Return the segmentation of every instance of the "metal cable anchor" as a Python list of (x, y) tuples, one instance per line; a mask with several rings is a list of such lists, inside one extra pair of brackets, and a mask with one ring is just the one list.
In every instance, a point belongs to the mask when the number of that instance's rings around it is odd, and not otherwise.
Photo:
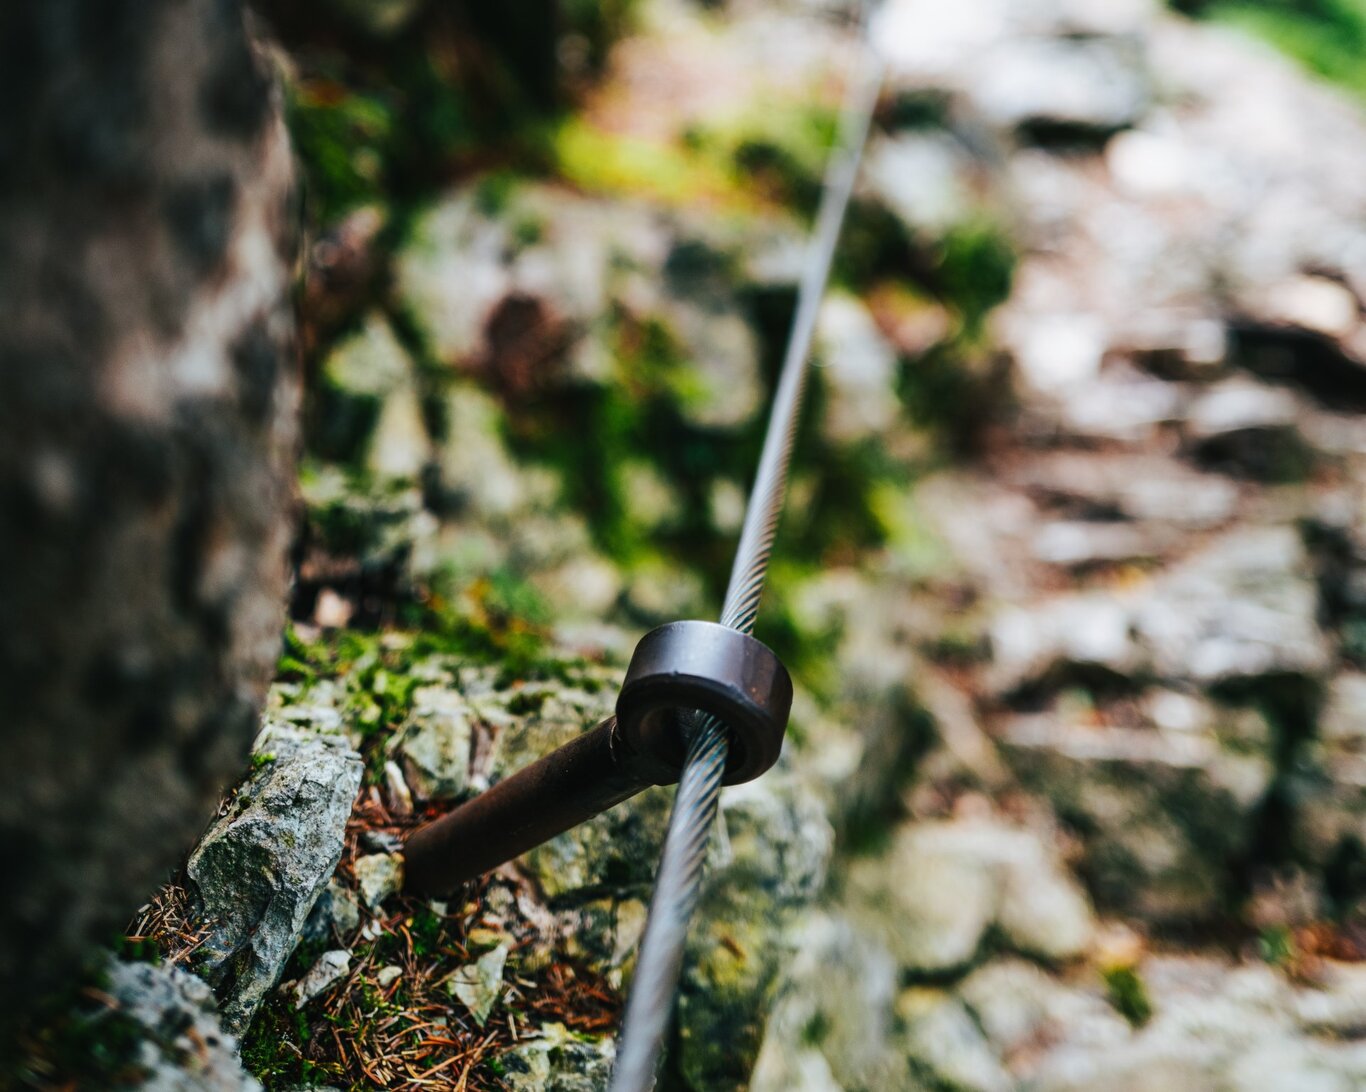
[(642, 638), (633, 654), (611, 718), (445, 815), (415, 830), (405, 841), (405, 889), (413, 892), (439, 896), (653, 786), (678, 782), (688, 748), (680, 714), (693, 710), (712, 715), (726, 728), (729, 742), (724, 784), (738, 784), (756, 778), (777, 762), (792, 702), (792, 683), (786, 668), (769, 648), (748, 634), (710, 621), (678, 621), (659, 627)]

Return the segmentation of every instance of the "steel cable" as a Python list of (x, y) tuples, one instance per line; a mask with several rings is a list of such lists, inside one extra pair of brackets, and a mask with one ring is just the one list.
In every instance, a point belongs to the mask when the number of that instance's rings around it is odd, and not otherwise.
[[(882, 62), (872, 49), (863, 50), (868, 65), (851, 79), (840, 121), (838, 141), (826, 168), (820, 206), (798, 294), (797, 306), (724, 603), (721, 624), (748, 634), (753, 630), (780, 515), (808, 369), (807, 364), (820, 305), (882, 81)], [(713, 716), (692, 714), (686, 723), (689, 745), (670, 820), (626, 1011), (610, 1092), (650, 1092), (681, 968), (688, 926), (700, 896), (703, 866), (728, 754), (727, 731)]]

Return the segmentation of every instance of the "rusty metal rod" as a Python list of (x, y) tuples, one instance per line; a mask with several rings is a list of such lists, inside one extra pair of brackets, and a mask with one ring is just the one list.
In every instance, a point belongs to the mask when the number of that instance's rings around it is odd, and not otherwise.
[(619, 737), (615, 715), (569, 743), (505, 779), (457, 809), (458, 822), (433, 822), (410, 834), (405, 846), (405, 885), (409, 890), (443, 894), (656, 784), (655, 765), (628, 748)]
[(689, 743), (680, 726), (679, 715), (694, 710), (710, 715), (730, 742), (723, 775), (727, 785), (749, 780), (768, 770), (779, 757), (792, 699), (791, 678), (775, 654), (753, 637), (710, 621), (679, 621), (655, 628), (638, 643), (617, 698), (617, 715), (411, 834), (405, 842), (405, 888), (412, 892), (439, 896), (652, 786), (677, 783)]

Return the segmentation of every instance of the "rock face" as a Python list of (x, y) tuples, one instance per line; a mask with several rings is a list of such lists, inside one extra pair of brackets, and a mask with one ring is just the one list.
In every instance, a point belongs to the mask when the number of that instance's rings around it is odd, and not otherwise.
[(297, 387), (287, 295), (293, 235), (291, 160), (270, 70), (250, 40), (238, 2), (136, 3), (60, 0), (0, 14), (0, 63), (9, 109), (0, 124), (0, 566), (10, 575), (0, 596), (0, 688), (7, 696), (0, 817), (12, 893), (0, 915), (0, 1011), (11, 1018), (74, 960), (90, 936), (118, 925), (185, 849), (248, 748), (278, 649), (296, 429)]
[(195, 968), (216, 988), (226, 1027), (239, 1034), (245, 1031), (266, 994), (275, 986), (341, 856), (346, 822), (362, 777), (361, 761), (343, 738), (272, 724), (259, 737), (254, 753), (260, 769), (242, 785), (190, 857), (186, 874), (204, 917), (214, 925), (212, 933), (196, 955)]

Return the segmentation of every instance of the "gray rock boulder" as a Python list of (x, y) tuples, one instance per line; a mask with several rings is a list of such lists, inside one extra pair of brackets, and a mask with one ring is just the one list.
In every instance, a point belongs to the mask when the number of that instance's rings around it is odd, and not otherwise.
[(261, 1092), (261, 1084), (240, 1066), (237, 1041), (220, 1026), (213, 994), (202, 980), (175, 966), (108, 961), (108, 994), (117, 1005), (117, 1012), (136, 1023), (140, 1036), (134, 1064), (145, 1073), (134, 1086), (139, 1092)]
[(213, 924), (213, 932), (196, 954), (195, 969), (209, 981), (218, 995), (225, 1027), (237, 1034), (245, 1030), (264, 997), (277, 982), (313, 908), (341, 857), (346, 822), (363, 773), (359, 757), (342, 738), (270, 723), (258, 739), (254, 753), (258, 768), (229, 801), (223, 814), (209, 829), (189, 859), (186, 875), (202, 915)]

